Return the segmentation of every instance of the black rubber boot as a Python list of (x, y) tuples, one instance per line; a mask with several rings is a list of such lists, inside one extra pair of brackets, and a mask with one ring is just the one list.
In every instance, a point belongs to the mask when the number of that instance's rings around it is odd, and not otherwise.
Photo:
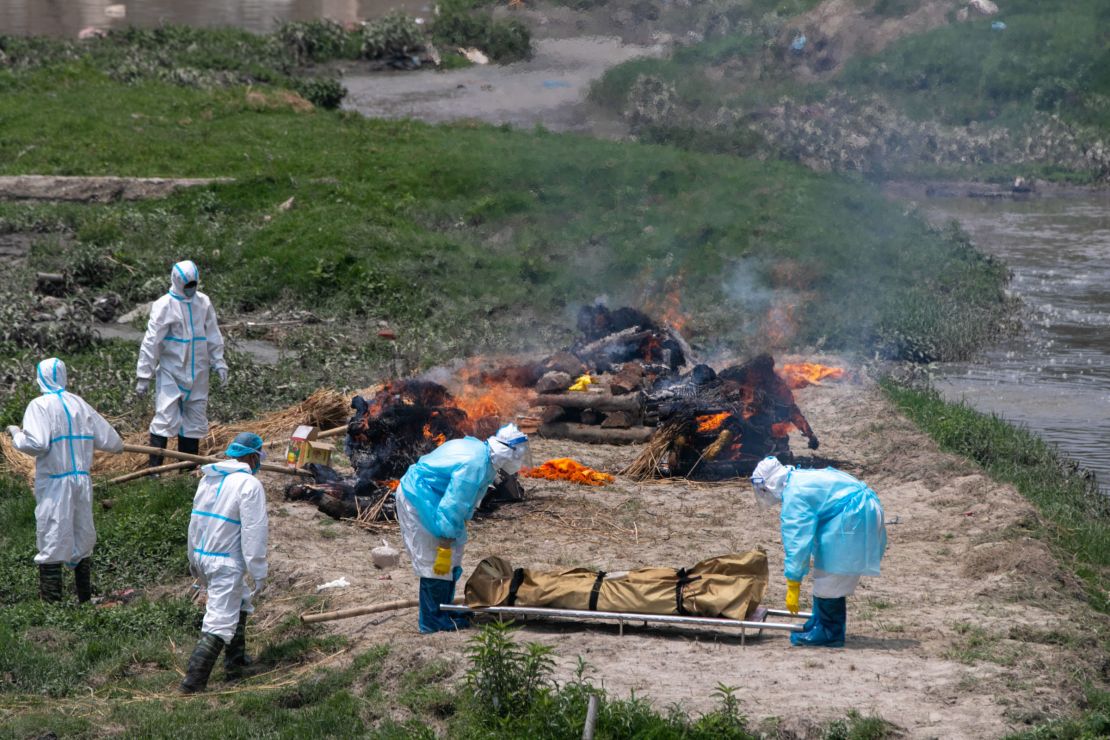
[[(163, 436), (150, 433), (150, 446), (162, 449), (166, 449), (168, 442), (168, 438)], [(163, 456), (152, 454), (149, 457), (149, 462), (148, 467), (157, 467), (162, 465), (164, 460)]]
[(39, 564), (39, 575), (40, 597), (44, 602), (60, 602), (63, 597), (63, 566), (59, 563), (50, 563), (48, 564)]
[(185, 453), (196, 455), (199, 455), (199, 449), (200, 441), (201, 440), (182, 436), (178, 436), (178, 451)]
[(206, 688), (212, 670), (224, 645), (224, 641), (215, 635), (208, 633), (202, 633), (189, 660), (185, 677), (180, 687), (182, 693), (190, 694), (202, 691)]
[[(200, 441), (201, 440), (182, 436), (178, 436), (177, 441), (177, 448), (179, 452), (188, 453), (188, 454), (199, 455), (199, 449)], [(187, 468), (187, 470), (191, 470), (193, 468)]]
[(85, 558), (79, 562), (74, 571), (75, 579), (75, 586), (78, 602), (83, 603), (88, 602), (92, 596), (91, 567), (91, 558)]
[(253, 660), (246, 654), (245, 637), (246, 627), (249, 615), (247, 612), (240, 612), (239, 619), (236, 631), (228, 645), (225, 653), (224, 664), (225, 672), (228, 679), (234, 679), (241, 678), (249, 667), (253, 664)]

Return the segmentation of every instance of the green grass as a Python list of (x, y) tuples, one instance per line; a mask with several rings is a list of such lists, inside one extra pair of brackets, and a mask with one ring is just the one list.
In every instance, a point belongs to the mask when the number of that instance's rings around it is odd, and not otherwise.
[[(49, 73), (0, 74), (6, 105), (0, 113), (0, 172), (235, 177), (236, 183), (189, 191), (161, 202), (56, 209), (51, 217), (79, 241), (78, 250), (35, 249), (33, 268), (72, 269), (75, 256), (110, 268), (99, 271), (86, 290), (116, 290), (130, 300), (148, 300), (161, 292), (170, 263), (188, 256), (200, 264), (205, 289), (225, 314), (281, 306), (312, 309), (317, 315), (388, 319), (400, 329), (402, 352), (417, 364), (495, 349), (548, 348), (565, 339), (574, 307), (605, 293), (614, 302), (649, 303), (669, 277), (683, 277), (685, 309), (698, 317), (692, 329), (740, 353), (766, 343), (766, 315), (775, 306), (788, 314), (785, 342), (919, 359), (964, 357), (995, 330), (1007, 310), (1004, 268), (975, 252), (960, 234), (935, 231), (856, 182), (814, 174), (794, 165), (701, 155), (666, 147), (629, 145), (471, 125), (431, 127), (411, 122), (370, 121), (356, 115), (251, 109), (240, 90), (199, 91), (144, 82), (124, 87), (79, 64)], [(34, 222), (42, 207), (5, 203), (0, 219)], [(390, 351), (387, 343), (365, 334), (342, 344), (381, 356)], [(295, 205), (286, 212), (276, 206), (292, 197)]]
[[(634, 60), (610, 69), (590, 92), (594, 101), (625, 116), (642, 139), (702, 150), (764, 155), (771, 148), (780, 156), (838, 170), (861, 171), (877, 177), (1012, 179), (1015, 174), (1081, 182), (1101, 181), (1110, 176), (1110, 160), (1103, 154), (1110, 125), (1110, 6), (1099, 0), (1024, 0), (1003, 5), (999, 16), (958, 22), (896, 40), (876, 55), (851, 59), (829, 80), (804, 85), (793, 81), (792, 66), (799, 63), (784, 47), (781, 24), (755, 22), (728, 35), (677, 49), (669, 59)], [(670, 105), (653, 126), (627, 114), (641, 105), (636, 81), (644, 74), (672, 86)], [(920, 4), (911, 0), (860, 1), (874, 19), (901, 17)], [(1000, 20), (1007, 25), (1005, 31), (992, 31), (991, 23)], [(813, 63), (819, 54), (811, 48), (806, 59)]]
[(1081, 713), (1076, 717), (1052, 721), (1026, 731), (1010, 735), (1006, 740), (1094, 740), (1110, 736), (1110, 692), (1102, 690), (1088, 690)]
[(885, 391), (898, 408), (939, 443), (942, 449), (962, 455), (978, 463), (993, 479), (1011, 484), (1037, 507), (1047, 523), (1039, 535), (1048, 541), (1084, 582), (1091, 605), (1103, 612), (1110, 611), (1110, 590), (1110, 499), (1099, 491), (1092, 476), (1027, 429), (1013, 425), (998, 416), (980, 413), (966, 405), (945, 402), (935, 391), (902, 387), (888, 381), (882, 385)]

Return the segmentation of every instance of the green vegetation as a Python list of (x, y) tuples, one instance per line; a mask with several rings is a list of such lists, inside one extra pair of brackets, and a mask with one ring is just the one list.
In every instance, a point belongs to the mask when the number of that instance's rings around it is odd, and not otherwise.
[[(238, 89), (195, 90), (142, 81), (125, 87), (81, 65), (47, 70), (0, 73), (6, 103), (1, 113), (0, 172), (31, 173), (210, 176), (235, 177), (237, 182), (187, 191), (164, 201), (88, 206), (0, 205), (0, 223), (39, 234), (28, 263), (32, 269), (65, 271), (82, 281), (85, 295), (117, 291), (128, 305), (160, 295), (170, 263), (187, 256), (200, 264), (206, 290), (224, 316), (263, 310), (306, 310), (357, 328), (327, 327), (330, 345), (364, 356), (360, 375), (370, 374), (372, 358), (389, 357), (390, 345), (365, 329), (366, 318), (386, 319), (399, 330), (401, 352), (413, 366), (494, 349), (551, 348), (565, 340), (574, 306), (605, 293), (615, 302), (649, 305), (668, 280), (682, 279), (685, 308), (698, 316), (692, 331), (713, 336), (740, 353), (773, 340), (917, 359), (964, 357), (997, 329), (1009, 306), (1002, 293), (1006, 270), (975, 252), (959, 233), (932, 229), (856, 183), (813, 174), (798, 166), (700, 155), (663, 147), (637, 146), (472, 125), (431, 127), (411, 122), (371, 121), (353, 114), (302, 113), (277, 103), (260, 107)], [(322, 354), (303, 343), (308, 332), (291, 339), (302, 368), (319, 369)], [(797, 298), (798, 307), (773, 305), (770, 287)], [(62, 237), (73, 245), (65, 250), (49, 248)]]
[(1051, 722), (1029, 730), (1009, 736), (1008, 740), (1093, 740), (1110, 736), (1110, 692), (1093, 690), (1088, 692), (1083, 710), (1079, 717)]
[(963, 404), (946, 403), (935, 391), (902, 387), (888, 381), (882, 386), (897, 407), (937, 441), (941, 448), (967, 457), (981, 465), (993, 479), (1013, 484), (1020, 493), (1035, 504), (1048, 523), (1038, 534), (1056, 548), (1085, 583), (1090, 604), (1101, 611), (1109, 611), (1110, 561), (1110, 498), (1100, 492), (1093, 477), (1027, 429), (1015, 426), (997, 416), (980, 413)]
[[(1110, 150), (1104, 137), (1110, 124), (1110, 7), (1099, 0), (1023, 0), (1004, 4), (999, 16), (958, 21), (926, 33), (905, 36), (872, 57), (838, 58), (835, 41), (826, 47), (815, 37), (800, 54), (787, 49), (797, 30), (781, 15), (752, 13), (717, 28), (701, 43), (677, 49), (669, 60), (632, 60), (607, 72), (591, 93), (594, 100), (625, 117), (642, 139), (703, 150), (747, 154), (768, 149), (816, 168), (862, 172), (881, 177), (966, 177), (1001, 179), (1019, 174), (1085, 182), (1110, 178)], [(900, 17), (918, 5), (904, 0), (868, 1), (867, 15), (876, 19)], [(796, 82), (840, 67), (840, 72), (816, 84)], [(991, 30), (996, 20), (1005, 23), (1005, 30)]]

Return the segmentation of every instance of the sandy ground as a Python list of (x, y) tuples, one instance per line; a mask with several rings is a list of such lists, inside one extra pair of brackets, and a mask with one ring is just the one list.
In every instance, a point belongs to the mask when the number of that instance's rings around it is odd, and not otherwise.
[[(615, 626), (529, 623), (517, 638), (553, 645), (559, 656), (559, 679), (569, 678), (579, 655), (590, 663), (593, 679), (620, 697), (634, 691), (663, 707), (675, 701), (695, 713), (713, 708), (712, 690), (719, 682), (740, 687), (744, 709), (755, 721), (770, 718), (789, 736), (807, 737), (819, 722), (841, 717), (850, 709), (877, 714), (903, 728), (909, 737), (993, 738), (1075, 707), (1083, 678), (1107, 679), (1107, 658), (1092, 648), (1088, 629), (1105, 629), (1107, 621), (1087, 608), (1078, 585), (1041, 543), (1024, 536), (1037, 514), (1014, 489), (993, 483), (961, 459), (942, 453), (908, 421), (894, 413), (871, 381), (860, 378), (798, 391), (798, 401), (822, 440), (821, 455), (869, 482), (881, 497), (887, 516), (890, 543), (881, 579), (866, 579), (849, 603), (849, 641), (844, 649), (792, 649), (783, 633), (766, 633), (742, 646), (736, 637), (685, 629), (629, 628), (619, 637)], [(583, 565), (613, 571), (645, 566), (679, 566), (727, 552), (763, 546), (770, 555), (772, 578), (767, 605), (780, 606), (785, 590), (776, 513), (758, 511), (746, 483), (634, 482), (620, 479), (610, 488), (585, 488), (562, 483), (530, 481), (528, 500), (474, 523), (464, 565), (467, 573), (485, 556), (497, 554), (525, 567), (548, 568)], [(369, 550), (384, 538), (400, 548), (396, 530), (377, 536), (327, 518), (308, 505), (281, 502), (280, 480), (268, 481), (272, 520), (272, 579), (280, 594), (262, 611), (288, 609), (295, 595), (315, 592), (314, 586), (345, 575), (352, 587), (330, 593), (325, 608), (340, 608), (416, 596), (416, 579), (406, 561), (386, 573), (369, 567)], [(412, 665), (446, 655), (461, 675), (467, 632), (420, 636), (413, 608), (385, 616), (375, 615), (328, 623), (326, 628), (351, 637), (359, 649), (384, 642)], [(538, 440), (535, 446), (537, 461), (567, 455), (599, 468), (616, 472), (638, 449)]]

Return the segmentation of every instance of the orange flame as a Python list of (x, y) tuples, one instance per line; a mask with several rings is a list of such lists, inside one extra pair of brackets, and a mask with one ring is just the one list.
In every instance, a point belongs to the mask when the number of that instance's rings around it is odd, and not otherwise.
[(820, 385), (821, 381), (827, 379), (838, 380), (844, 377), (845, 371), (841, 368), (831, 367), (813, 363), (803, 362), (783, 365), (781, 375), (791, 389), (798, 389), (810, 385)]
[(682, 293), (684, 277), (680, 275), (669, 277), (664, 284), (661, 299), (654, 299), (646, 301), (643, 307), (648, 314), (652, 315), (681, 335), (690, 320), (682, 309)]
[(698, 427), (697, 431), (700, 433), (707, 433), (717, 430), (730, 415), (728, 412), (722, 412), (717, 414), (697, 416)]
[(391, 491), (396, 491), (399, 486), (400, 481), (397, 479), (393, 479), (384, 481), (384, 485)]
[(555, 480), (566, 480), (578, 484), (596, 486), (606, 485), (614, 481), (614, 477), (609, 474), (597, 471), (581, 464), (569, 458), (556, 458), (548, 461), (537, 467), (522, 470), (521, 475), (525, 477)]
[(445, 443), (446, 441), (446, 436), (442, 433), (433, 435), (430, 424), (425, 424), (423, 430), (423, 434), (425, 438), (433, 440), (437, 447)]
[(530, 406), (531, 393), (528, 389), (517, 387), (505, 381), (488, 379), (477, 365), (485, 358), (475, 358), (470, 366), (459, 371), (455, 383), (451, 383), (451, 391), (457, 407), (465, 411), (471, 420), (475, 421), (484, 417), (497, 417), (502, 422), (507, 422)]

